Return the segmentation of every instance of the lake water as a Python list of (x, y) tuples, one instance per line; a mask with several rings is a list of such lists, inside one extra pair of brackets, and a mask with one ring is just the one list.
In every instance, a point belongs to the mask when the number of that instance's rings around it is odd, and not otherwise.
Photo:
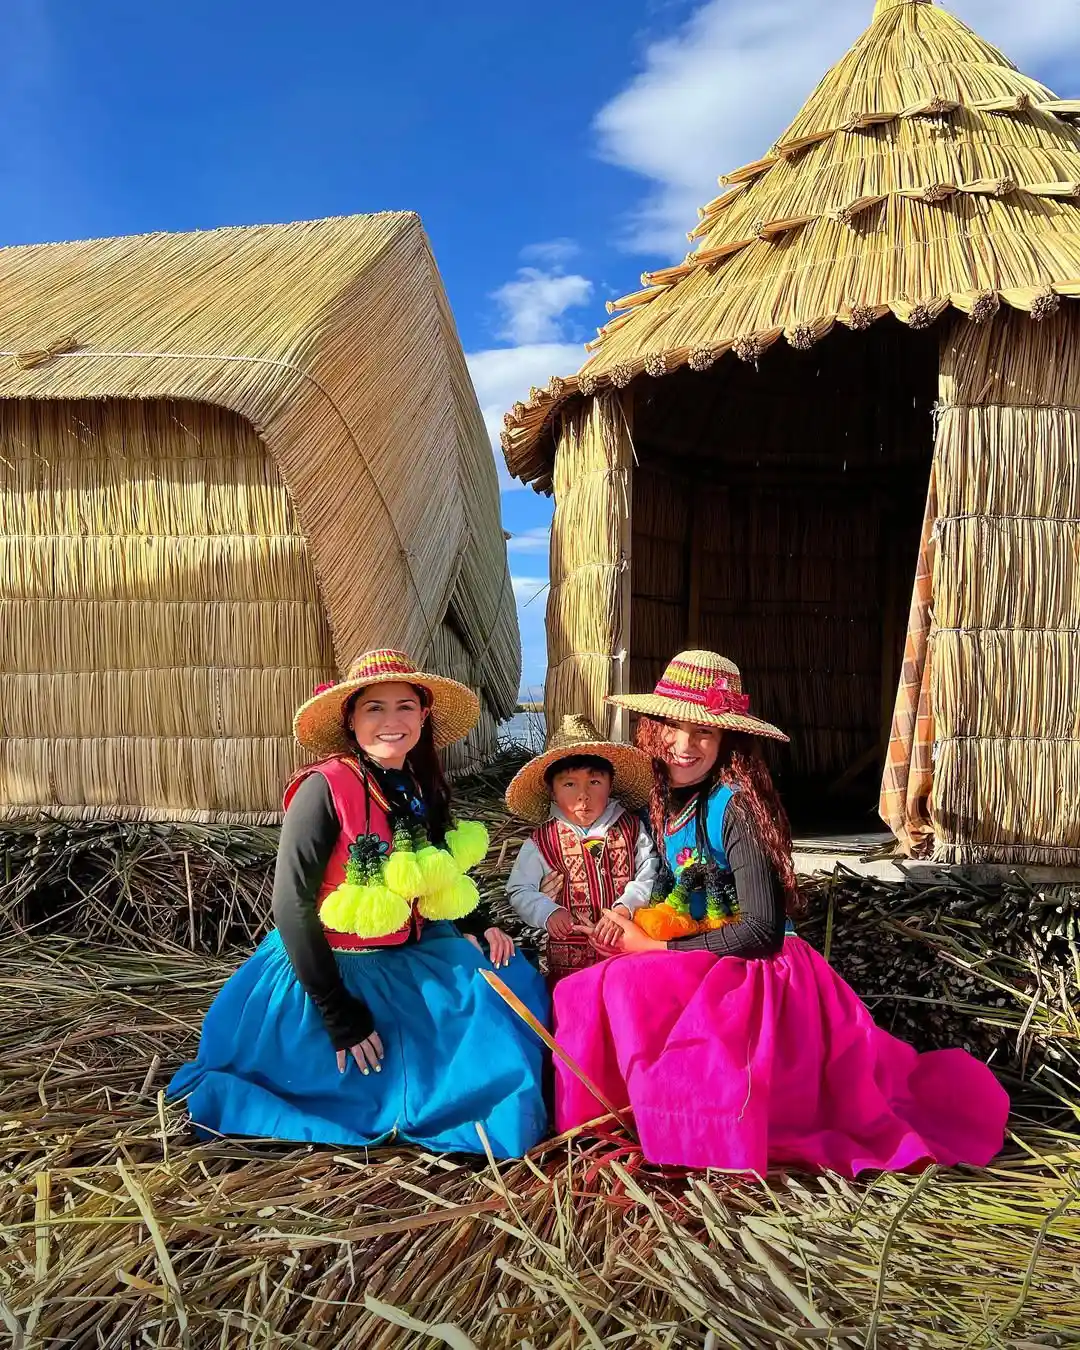
[(544, 716), (542, 712), (520, 712), (498, 728), (498, 737), (500, 746), (515, 746), (523, 748), (531, 754), (542, 753), (546, 736)]

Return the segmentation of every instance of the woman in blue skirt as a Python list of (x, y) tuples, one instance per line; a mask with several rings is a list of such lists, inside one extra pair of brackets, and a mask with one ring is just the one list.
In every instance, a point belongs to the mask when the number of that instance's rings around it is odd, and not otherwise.
[(487, 832), (477, 822), (454, 822), (436, 750), (466, 736), (480, 715), (477, 697), (461, 683), (418, 671), (404, 654), (383, 650), (363, 655), (343, 682), (322, 688), (298, 710), (293, 728), (300, 744), (321, 758), (289, 783), (272, 897), (276, 928), (224, 986), (205, 1016), (197, 1059), (178, 1070), (169, 1087), (169, 1098), (185, 1098), (192, 1120), (202, 1131), (289, 1141), (363, 1146), (402, 1140), (439, 1152), (483, 1152), (480, 1125), (496, 1157), (518, 1157), (543, 1138), (547, 1123), (541, 1088), (542, 1045), (479, 975), (489, 964), (479, 942), (481, 933), (503, 979), (541, 1021), (549, 1020), (544, 982), (502, 931), (479, 918), (477, 887), (467, 873), (487, 852)]

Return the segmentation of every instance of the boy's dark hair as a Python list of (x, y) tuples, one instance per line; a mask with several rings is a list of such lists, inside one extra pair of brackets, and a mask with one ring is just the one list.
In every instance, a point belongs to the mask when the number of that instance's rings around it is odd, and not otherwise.
[(561, 773), (583, 770), (594, 772), (605, 772), (613, 782), (615, 773), (613, 764), (600, 756), (584, 755), (570, 755), (557, 760), (546, 769), (544, 776), (545, 785), (550, 792), (554, 778)]

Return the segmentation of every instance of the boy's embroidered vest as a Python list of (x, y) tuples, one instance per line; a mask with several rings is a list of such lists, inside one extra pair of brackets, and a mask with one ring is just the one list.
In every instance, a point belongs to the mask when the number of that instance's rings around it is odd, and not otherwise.
[[(595, 923), (602, 910), (616, 903), (635, 873), (635, 853), (640, 825), (636, 818), (625, 812), (609, 828), (605, 836), (584, 841), (576, 830), (557, 819), (548, 820), (534, 832), (532, 837), (548, 870), (558, 872), (563, 878), (562, 906), (568, 910), (576, 922)], [(548, 942), (549, 969), (553, 977), (592, 965), (600, 958), (584, 934), (573, 934), (568, 940)]]
[[(349, 857), (349, 847), (353, 840), (364, 834), (377, 834), (388, 846), (393, 840), (388, 816), (389, 804), (373, 777), (366, 774), (354, 758), (335, 757), (302, 769), (287, 785), (283, 803), (286, 810), (300, 785), (312, 773), (319, 773), (327, 780), (341, 829), (327, 865), (317, 898), (320, 909), (325, 897), (345, 880), (345, 866)], [(408, 941), (414, 930), (418, 937), (424, 921), (414, 905), (410, 922), (395, 932), (378, 938), (362, 938), (354, 934), (339, 933), (329, 928), (325, 930), (331, 947), (338, 950), (355, 950), (373, 947), (400, 945)]]

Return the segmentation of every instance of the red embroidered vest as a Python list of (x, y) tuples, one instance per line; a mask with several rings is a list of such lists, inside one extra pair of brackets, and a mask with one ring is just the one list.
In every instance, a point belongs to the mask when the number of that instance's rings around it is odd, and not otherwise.
[[(389, 804), (372, 776), (366, 774), (356, 759), (342, 756), (329, 759), (302, 769), (288, 784), (283, 798), (286, 811), (301, 783), (313, 773), (320, 773), (328, 783), (341, 830), (327, 865), (317, 898), (320, 909), (325, 897), (344, 881), (350, 846), (359, 835), (375, 833), (389, 845), (393, 840), (389, 820)], [(407, 941), (414, 929), (418, 936), (424, 921), (414, 904), (411, 920), (395, 933), (376, 938), (364, 938), (326, 928), (326, 934), (332, 948), (340, 950), (356, 950), (370, 947), (399, 945)]]
[[(576, 830), (557, 819), (548, 820), (534, 832), (532, 837), (548, 870), (561, 874), (563, 881), (561, 904), (579, 922), (595, 923), (602, 910), (616, 903), (635, 873), (635, 853), (640, 825), (635, 817), (625, 811), (608, 829), (606, 836), (584, 840)], [(561, 941), (550, 940), (548, 947), (549, 970), (554, 978), (594, 964), (600, 957), (582, 933)]]

